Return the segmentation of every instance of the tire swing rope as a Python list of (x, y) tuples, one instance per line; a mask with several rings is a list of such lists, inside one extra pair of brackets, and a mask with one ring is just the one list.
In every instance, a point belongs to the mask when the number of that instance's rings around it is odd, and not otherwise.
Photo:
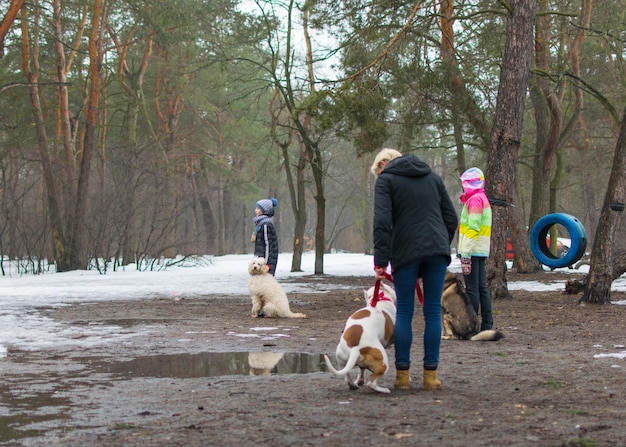
[[(571, 215), (563, 213), (554, 213), (543, 216), (535, 223), (530, 234), (530, 240), (531, 250), (533, 254), (540, 263), (552, 269), (572, 266), (585, 254), (587, 239), (586, 230), (580, 221), (575, 217)], [(557, 224), (563, 226), (569, 233), (571, 241), (569, 251), (562, 257), (558, 257), (554, 255), (546, 244), (546, 241), (550, 228)]]

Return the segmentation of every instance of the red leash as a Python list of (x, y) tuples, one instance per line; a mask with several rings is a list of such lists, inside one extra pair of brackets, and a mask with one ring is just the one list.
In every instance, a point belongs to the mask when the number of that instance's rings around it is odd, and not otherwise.
[[(379, 300), (379, 294), (381, 279), (377, 279), (375, 283), (374, 291), (374, 295), (372, 301), (372, 305), (374, 308)], [(419, 301), (422, 306), (424, 302), (423, 293), (420, 283), (419, 277), (416, 283), (416, 290)], [(393, 279), (391, 275), (385, 271), (383, 274), (384, 278), (388, 280), (389, 282), (393, 283)]]

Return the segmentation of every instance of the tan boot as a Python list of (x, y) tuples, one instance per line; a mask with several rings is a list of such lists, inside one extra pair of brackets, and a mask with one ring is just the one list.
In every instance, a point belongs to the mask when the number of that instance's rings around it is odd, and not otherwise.
[(436, 370), (423, 370), (423, 386), (424, 390), (431, 391), (440, 389), (442, 383), (437, 378), (436, 374)]
[(410, 377), (409, 370), (396, 370), (396, 379), (394, 384), (394, 388), (398, 390), (410, 390)]

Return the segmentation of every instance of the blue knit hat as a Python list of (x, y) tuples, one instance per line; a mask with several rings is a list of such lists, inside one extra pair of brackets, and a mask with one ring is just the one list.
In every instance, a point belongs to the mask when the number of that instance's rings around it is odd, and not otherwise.
[(261, 210), (264, 215), (270, 216), (270, 217), (274, 215), (274, 209), (278, 204), (278, 203), (277, 199), (273, 198), (269, 199), (263, 199), (256, 202), (256, 208), (257, 206)]

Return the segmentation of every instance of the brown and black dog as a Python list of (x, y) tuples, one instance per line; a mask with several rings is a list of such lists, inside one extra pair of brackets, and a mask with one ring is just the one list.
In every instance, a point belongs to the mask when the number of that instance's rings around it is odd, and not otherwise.
[(504, 338), (504, 334), (496, 330), (488, 330), (480, 331), (480, 325), (478, 317), (471, 303), (463, 285), (462, 280), (452, 273), (447, 271), (444, 283), (444, 287), (441, 299), (442, 313), (442, 317), (443, 339), (459, 339), (475, 341), (496, 341)]

